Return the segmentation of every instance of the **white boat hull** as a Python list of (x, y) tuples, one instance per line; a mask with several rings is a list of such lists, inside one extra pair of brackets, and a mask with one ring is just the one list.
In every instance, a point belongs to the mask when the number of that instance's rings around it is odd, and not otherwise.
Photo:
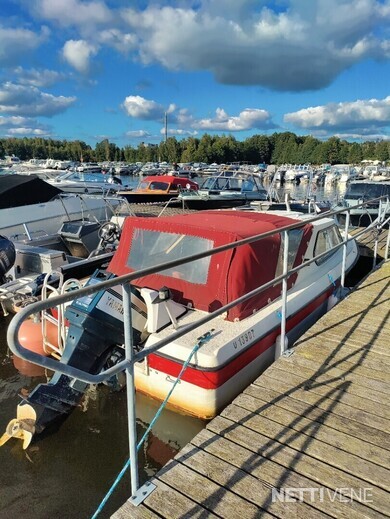
[[(21, 235), (26, 235), (25, 225), (31, 234), (38, 233), (53, 234), (57, 232), (65, 221), (83, 219), (93, 219), (97, 218), (100, 221), (106, 221), (110, 219), (113, 213), (109, 206), (101, 196), (89, 197), (69, 196), (43, 203), (3, 209), (0, 210), (0, 234), (4, 235), (10, 238), (14, 238)], [(121, 203), (121, 199), (110, 199), (110, 203), (114, 207)]]
[[(268, 316), (261, 320), (256, 328), (250, 317), (246, 328), (240, 323), (228, 323), (224, 321), (218, 326), (240, 326), (240, 337), (231, 341), (233, 345), (247, 334), (262, 337), (252, 344), (248, 344), (238, 355), (234, 356), (228, 343), (224, 346), (226, 359), (218, 360), (218, 350), (214, 354), (215, 366), (206, 368), (198, 366), (202, 359), (197, 358), (186, 370), (186, 374), (176, 387), (168, 402), (170, 406), (184, 413), (204, 419), (209, 419), (215, 416), (238, 394), (261, 374), (275, 359), (275, 343), (280, 333), (280, 321), (273, 319), (273, 313), (268, 311)], [(163, 349), (166, 355), (152, 354), (141, 364), (136, 365), (135, 376), (136, 390), (162, 402), (171, 388), (183, 364), (172, 356), (179, 350), (173, 344)], [(333, 296), (333, 286), (292, 314), (287, 323), (287, 332), (288, 343), (291, 344), (316, 322), (328, 309), (329, 301)], [(266, 329), (267, 323), (271, 328)], [(214, 362), (210, 358), (208, 363)], [(291, 308), (295, 307), (292, 301)]]

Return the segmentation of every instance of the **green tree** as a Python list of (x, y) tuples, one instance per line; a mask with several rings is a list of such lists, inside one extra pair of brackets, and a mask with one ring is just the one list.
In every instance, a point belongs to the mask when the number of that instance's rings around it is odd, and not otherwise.
[(349, 164), (359, 164), (362, 160), (362, 156), (363, 158), (361, 147), (358, 143), (354, 142), (355, 143), (352, 143), (349, 149), (348, 160)]
[(388, 141), (383, 141), (383, 140), (376, 143), (376, 148), (375, 152), (377, 159), (383, 162), (388, 161), (390, 158), (390, 142)]
[(213, 162), (212, 157), (213, 159), (212, 147), (213, 143), (213, 139), (210, 135), (206, 133), (200, 139), (197, 153), (197, 157), (196, 160), (200, 162), (204, 162), (208, 163)]
[(198, 146), (199, 144), (199, 139), (192, 137), (187, 138), (189, 139), (183, 139), (182, 144), (181, 162), (192, 162), (196, 160)]

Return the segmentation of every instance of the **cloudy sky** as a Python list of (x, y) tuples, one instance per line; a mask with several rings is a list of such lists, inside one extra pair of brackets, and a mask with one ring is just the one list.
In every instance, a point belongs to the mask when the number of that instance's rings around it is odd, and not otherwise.
[(0, 136), (40, 136), (71, 140), (80, 139), (92, 145), (106, 137), (120, 146), (162, 140), (164, 113), (168, 117), (168, 133), (179, 138), (192, 135), (200, 137), (203, 133), (231, 134), (240, 140), (254, 134), (287, 131), (324, 138), (334, 135), (351, 140), (390, 139), (390, 0), (132, 0), (1, 0), (0, 17)]

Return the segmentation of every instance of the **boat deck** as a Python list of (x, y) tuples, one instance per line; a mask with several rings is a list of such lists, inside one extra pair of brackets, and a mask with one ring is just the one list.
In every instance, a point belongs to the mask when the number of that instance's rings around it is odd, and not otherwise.
[(390, 405), (389, 401), (390, 379), (390, 262), (388, 261), (374, 271), (344, 300), (321, 319), (299, 340), (292, 355), (278, 360), (214, 419), (170, 462), (151, 480), (158, 486), (137, 508), (127, 502), (113, 515), (113, 519), (165, 517), (173, 518), (196, 517), (252, 517), (307, 518), (333, 517), (356, 518), (381, 518), (390, 516)]

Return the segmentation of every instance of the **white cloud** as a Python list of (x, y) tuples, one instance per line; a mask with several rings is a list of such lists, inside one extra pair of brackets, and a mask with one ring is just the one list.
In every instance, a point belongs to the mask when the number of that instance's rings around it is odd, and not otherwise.
[(29, 124), (29, 122), (33, 120), (28, 118), (27, 117), (17, 116), (12, 116), (6, 117), (4, 116), (0, 116), (0, 127), (10, 126), (17, 126)]
[(261, 129), (269, 128), (274, 126), (271, 121), (271, 117), (268, 111), (260, 109), (248, 108), (244, 110), (237, 116), (230, 116), (221, 108), (217, 108), (215, 117), (208, 119), (201, 119), (193, 122), (191, 127), (203, 130), (228, 131), (242, 131), (256, 128)]
[[(193, 131), (181, 129), (175, 128), (177, 129), (172, 129), (168, 128), (167, 133), (168, 135), (173, 136), (194, 136), (198, 135), (198, 131), (195, 130)], [(163, 136), (165, 133), (165, 128), (161, 128), (160, 132)]]
[(13, 70), (13, 72), (18, 78), (19, 82), (25, 85), (29, 85), (37, 87), (43, 87), (52, 85), (67, 78), (66, 75), (60, 72), (52, 70), (44, 69), (24, 69), (20, 66)]
[(78, 40), (88, 42), (90, 52), (82, 52), (80, 57), (70, 52), (69, 60), (76, 69), (85, 72), (90, 56), (101, 46), (106, 46), (125, 54), (131, 53), (133, 59), (146, 64), (158, 63), (171, 70), (209, 71), (220, 83), (242, 85), (259, 85), (282, 91), (298, 91), (322, 88), (328, 85), (344, 70), (365, 59), (388, 59), (390, 55), (390, 40), (388, 36), (390, 17), (389, 0), (282, 0), (278, 1), (224, 0), (222, 9), (220, 0), (146, 2), (143, 8), (119, 8), (120, 2), (109, 3), (104, 1), (58, 0), (31, 0), (30, 8), (36, 17), (78, 31)]
[(76, 101), (75, 97), (56, 96), (40, 91), (37, 87), (20, 85), (9, 82), (0, 85), (0, 111), (7, 114), (27, 116), (44, 116), (49, 117), (63, 112), (72, 105)]
[(380, 100), (376, 99), (364, 100), (358, 100), (351, 102), (330, 103), (326, 105), (305, 108), (295, 112), (285, 114), (284, 121), (297, 127), (308, 129), (324, 129), (328, 130), (355, 129), (359, 128), (364, 129), (371, 133), (373, 128), (386, 127), (390, 125), (390, 96)]
[(146, 64), (157, 62), (172, 70), (209, 70), (220, 83), (235, 84), (257, 84), (280, 90), (295, 90), (316, 89), (326, 86), (342, 71), (361, 60), (368, 58), (380, 59), (389, 57), (389, 43), (385, 36), (390, 18), (390, 11), (378, 0), (314, 0), (310, 2), (299, 0), (284, 0), (285, 10), (259, 6), (255, 1), (227, 1), (222, 10), (216, 0), (202, 0), (193, 8), (187, 6), (181, 7), (149, 5), (145, 10), (126, 9), (121, 12), (123, 18), (140, 39), (139, 50), (140, 59)]
[(62, 51), (63, 56), (68, 63), (78, 71), (81, 73), (86, 74), (89, 72), (90, 64), (90, 58), (96, 55), (98, 50), (97, 47), (91, 44), (84, 40), (68, 40), (65, 44)]
[[(233, 132), (254, 129), (267, 129), (275, 127), (270, 114), (266, 110), (255, 108), (247, 108), (240, 112), (238, 116), (230, 116), (221, 108), (217, 108), (215, 118), (196, 119), (187, 108), (180, 108), (172, 103), (166, 108), (162, 105), (152, 100), (148, 100), (140, 96), (127, 96), (122, 106), (128, 116), (143, 120), (152, 120), (161, 123), (166, 112), (170, 134), (175, 135), (195, 135), (194, 130), (203, 130), (226, 131)], [(172, 124), (179, 128), (172, 128)], [(164, 127), (160, 133), (165, 132)]]
[(50, 136), (51, 132), (49, 127), (40, 123), (32, 118), (17, 116), (0, 116), (0, 124), (1, 134), (7, 136), (22, 136), (26, 135), (37, 136)]
[(110, 46), (111, 47), (122, 53), (127, 53), (136, 49), (138, 43), (138, 39), (136, 35), (131, 33), (124, 33), (117, 29), (113, 28), (109, 28), (98, 33), (98, 40), (101, 44)]
[[(164, 116), (164, 114), (167, 110), (163, 105), (159, 104), (152, 100), (148, 100), (140, 96), (135, 96), (131, 95), (126, 97), (122, 105), (122, 107), (129, 116), (132, 117), (144, 120), (161, 120)], [(169, 108), (172, 109), (172, 104)]]
[(369, 133), (364, 132), (360, 133), (335, 133), (334, 136), (344, 140), (351, 140), (358, 141), (356, 140), (365, 141), (375, 141), (390, 140), (390, 136), (386, 134), (373, 133)]
[(91, 25), (101, 24), (101, 25), (109, 23), (114, 16), (104, 2), (97, 1), (63, 0), (33, 0), (30, 6), (33, 12), (38, 16), (55, 22), (63, 26), (68, 26), (91, 27)]
[(129, 131), (125, 133), (126, 136), (132, 138), (146, 138), (151, 136), (152, 135), (148, 132), (144, 130), (136, 130), (132, 131)]
[(41, 129), (33, 128), (19, 127), (21, 128), (13, 128), (8, 130), (8, 135), (17, 136), (25, 136), (27, 135), (44, 137), (42, 136), (49, 136), (50, 132)]
[(20, 28), (7, 28), (0, 25), (0, 65), (7, 66), (15, 64), (16, 61), (27, 53), (34, 50), (42, 44), (48, 37), (50, 32), (47, 27), (42, 27), (40, 33), (38, 34), (28, 29)]

